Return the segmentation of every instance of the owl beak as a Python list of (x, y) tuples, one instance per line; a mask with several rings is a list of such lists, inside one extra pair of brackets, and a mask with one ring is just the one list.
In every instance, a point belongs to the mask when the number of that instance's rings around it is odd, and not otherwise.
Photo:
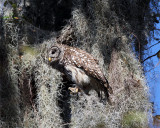
[(51, 63), (52, 58), (50, 57), (48, 59)]

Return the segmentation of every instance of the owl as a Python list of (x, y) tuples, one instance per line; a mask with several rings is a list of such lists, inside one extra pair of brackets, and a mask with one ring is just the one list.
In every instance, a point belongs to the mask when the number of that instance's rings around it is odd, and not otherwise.
[(105, 99), (109, 101), (109, 93), (111, 94), (113, 93), (112, 89), (109, 85), (109, 84), (102, 71), (99, 65), (97, 60), (90, 54), (83, 50), (65, 45), (61, 44), (54, 44), (48, 51), (48, 56), (49, 64), (55, 69), (56, 69), (66, 75), (67, 79), (71, 81), (75, 84), (75, 88), (78, 88), (76, 89), (71, 89), (70, 87), (70, 90), (75, 90), (77, 93), (79, 89), (80, 90), (84, 92), (85, 94), (89, 95), (89, 91), (91, 90), (95, 90), (100, 98), (102, 98), (102, 93), (106, 94), (105, 95)]

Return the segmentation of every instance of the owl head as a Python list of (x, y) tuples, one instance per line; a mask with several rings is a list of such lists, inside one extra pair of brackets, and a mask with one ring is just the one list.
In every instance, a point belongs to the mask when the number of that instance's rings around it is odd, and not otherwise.
[(51, 47), (48, 52), (48, 58), (49, 62), (52, 62), (50, 63), (55, 62), (59, 61), (62, 53), (62, 49), (58, 46), (55, 45)]

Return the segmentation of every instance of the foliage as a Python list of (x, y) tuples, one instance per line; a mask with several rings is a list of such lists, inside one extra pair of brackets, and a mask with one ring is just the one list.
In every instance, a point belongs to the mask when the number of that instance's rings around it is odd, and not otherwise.
[[(141, 123), (144, 122), (146, 122), (147, 118), (147, 115), (144, 113), (136, 111), (131, 111), (125, 114), (124, 115), (122, 122), (122, 127), (127, 128), (143, 128), (141, 127), (145, 125)], [(147, 128), (147, 123), (146, 126)]]

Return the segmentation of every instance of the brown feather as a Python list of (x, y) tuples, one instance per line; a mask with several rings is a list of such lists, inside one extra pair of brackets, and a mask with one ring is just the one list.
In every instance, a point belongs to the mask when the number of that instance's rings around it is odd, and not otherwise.
[[(98, 62), (93, 56), (86, 52), (77, 48), (70, 47), (65, 45), (62, 46), (65, 47), (64, 60), (64, 64), (66, 61), (68, 65), (69, 64), (73, 65), (80, 68), (85, 71), (86, 74), (96, 79), (100, 80), (101, 84), (102, 84), (108, 89), (109, 93), (113, 93), (112, 89), (109, 85), (109, 84), (104, 75), (101, 69), (98, 64)], [(70, 60), (68, 64), (68, 61), (67, 60)]]

